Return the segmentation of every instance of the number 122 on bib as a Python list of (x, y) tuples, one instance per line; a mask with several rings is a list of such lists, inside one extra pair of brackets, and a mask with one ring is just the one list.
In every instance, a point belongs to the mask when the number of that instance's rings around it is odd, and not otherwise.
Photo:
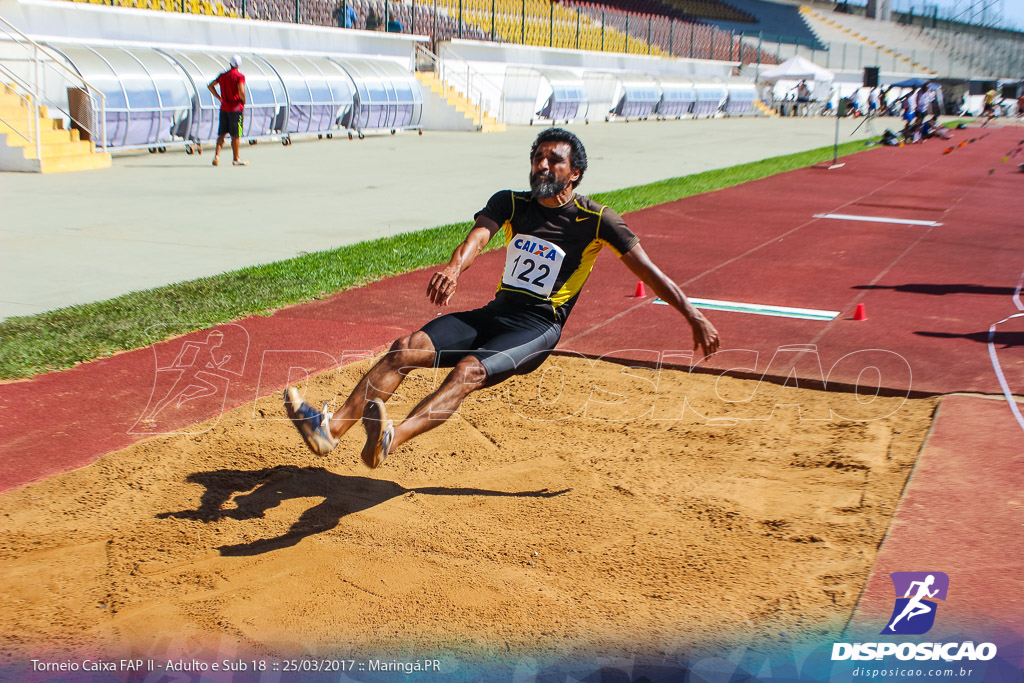
[(545, 240), (530, 236), (516, 236), (509, 244), (506, 250), (506, 259), (502, 282), (505, 286), (526, 290), (543, 297), (550, 296), (566, 253), (558, 246)]

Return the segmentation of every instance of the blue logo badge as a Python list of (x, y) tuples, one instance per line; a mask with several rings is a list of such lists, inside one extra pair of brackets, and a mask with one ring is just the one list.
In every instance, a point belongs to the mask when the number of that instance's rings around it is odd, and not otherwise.
[(887, 626), (880, 634), (920, 635), (930, 630), (934, 624), (938, 606), (937, 600), (946, 600), (949, 583), (949, 577), (943, 572), (893, 572), (889, 575), (893, 582), (896, 596), (895, 605)]

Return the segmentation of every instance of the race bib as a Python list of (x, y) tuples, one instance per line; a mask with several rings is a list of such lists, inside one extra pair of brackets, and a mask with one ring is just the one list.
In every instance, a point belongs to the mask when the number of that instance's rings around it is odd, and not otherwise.
[(543, 297), (549, 297), (554, 287), (555, 282), (566, 253), (559, 247), (545, 240), (530, 236), (516, 235), (506, 248), (506, 261), (502, 281), (504, 285), (529, 291)]

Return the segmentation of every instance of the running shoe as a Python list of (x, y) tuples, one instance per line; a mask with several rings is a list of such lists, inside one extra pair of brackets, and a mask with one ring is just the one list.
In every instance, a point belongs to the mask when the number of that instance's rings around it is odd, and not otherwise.
[(301, 400), (298, 391), (293, 387), (288, 387), (284, 393), (284, 403), (288, 415), (295, 425), (306, 444), (314, 454), (326, 456), (337, 446), (338, 440), (331, 435), (329, 425), (332, 413), (328, 412), (326, 401), (321, 411), (316, 411), (313, 407)]
[(362, 415), (362, 423), (367, 434), (367, 440), (361, 452), (362, 459), (369, 468), (378, 468), (388, 456), (394, 436), (394, 428), (392, 420), (387, 419), (385, 404), (379, 399), (375, 399), (365, 404)]

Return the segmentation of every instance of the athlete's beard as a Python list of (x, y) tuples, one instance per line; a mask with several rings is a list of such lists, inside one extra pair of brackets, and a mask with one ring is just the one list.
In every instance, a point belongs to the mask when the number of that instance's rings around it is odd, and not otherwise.
[(533, 196), (538, 199), (549, 199), (557, 196), (565, 190), (569, 184), (569, 180), (560, 181), (551, 173), (542, 171), (530, 175), (530, 185)]

